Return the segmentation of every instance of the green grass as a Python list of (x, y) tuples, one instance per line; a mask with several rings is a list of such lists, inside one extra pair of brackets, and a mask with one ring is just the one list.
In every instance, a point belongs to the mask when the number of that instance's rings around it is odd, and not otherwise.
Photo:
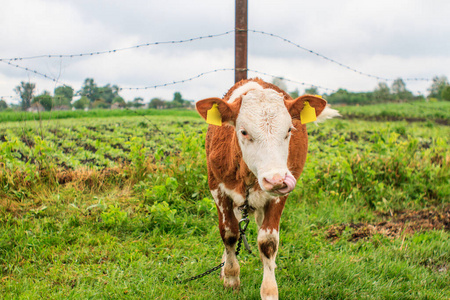
[(432, 102), (423, 102), (400, 103), (391, 103), (363, 106), (339, 106), (338, 110), (342, 113), (345, 118), (352, 118), (379, 121), (396, 121), (400, 120), (415, 121), (434, 121), (441, 124), (450, 125), (450, 101)]
[[(362, 106), (338, 106), (339, 111), (346, 117), (353, 118), (384, 121), (395, 120), (431, 121), (445, 122), (449, 126), (450, 118), (450, 101), (430, 102), (415, 101), (407, 103), (390, 103)], [(132, 116), (157, 116), (194, 117), (198, 114), (193, 110), (159, 110), (151, 109), (131, 110), (127, 109), (123, 110), (107, 110), (76, 111), (60, 111), (36, 113), (18, 112), (0, 112), (0, 123), (9, 122), (17, 122), (41, 120), (71, 119), (76, 118), (102, 118)]]
[[(1, 123), (0, 144), (0, 293), (4, 299), (258, 299), (262, 278), (262, 266), (258, 255), (240, 251), (241, 289), (239, 293), (224, 289), (216, 273), (190, 283), (176, 284), (173, 279), (183, 279), (200, 273), (220, 263), (223, 248), (217, 226), (217, 213), (207, 187), (205, 158), (203, 142), (206, 126), (197, 116), (164, 116), (95, 118)], [(362, 223), (375, 226), (384, 220), (389, 221), (404, 209), (420, 211), (425, 208), (438, 212), (448, 209), (450, 201), (450, 128), (432, 123), (372, 122), (338, 119), (319, 125), (308, 125), (310, 148), (305, 170), (296, 188), (289, 198), (282, 218), (276, 275), (281, 299), (450, 299), (450, 234), (448, 229), (418, 230), (414, 233), (405, 231), (390, 237), (381, 231), (351, 242), (354, 229), (347, 228), (332, 239), (327, 234), (334, 225)], [(247, 233), (252, 249), (256, 252), (257, 228), (252, 220)], [(64, 153), (60, 147), (73, 147), (74, 153)], [(28, 156), (30, 162), (24, 162), (17, 150)], [(126, 158), (123, 162), (108, 159), (114, 156)], [(123, 144), (123, 150), (109, 146), (117, 143)], [(62, 157), (71, 168), (60, 165)], [(76, 143), (96, 147), (93, 151)], [(83, 156), (90, 160), (83, 163)]]
[[(67, 203), (48, 204), (47, 209), (40, 213), (30, 212), (19, 218), (10, 216), (3, 219), (1, 238), (2, 278), (1, 291), (6, 299), (20, 299), (44, 297), (55, 299), (103, 298), (200, 299), (258, 299), (262, 275), (262, 267), (258, 257), (244, 253), (240, 256), (242, 288), (239, 295), (222, 288), (217, 273), (187, 284), (174, 284), (172, 278), (185, 278), (199, 273), (219, 263), (222, 251), (213, 209), (206, 214), (180, 212), (174, 225), (164, 230), (149, 224), (148, 214), (135, 208), (140, 201), (136, 199), (128, 199), (128, 203), (114, 213), (125, 212), (126, 219), (105, 225), (105, 215), (110, 209), (97, 208), (85, 215)], [(373, 213), (364, 209), (356, 209), (350, 205), (334, 205), (325, 200), (312, 205), (291, 197), (283, 216), (277, 275), (281, 299), (447, 299), (450, 295), (448, 270), (441, 270), (450, 260), (450, 237), (448, 232), (435, 231), (406, 236), (404, 240), (377, 236), (354, 243), (343, 239), (333, 243), (325, 238), (323, 232), (328, 222), (343, 222), (352, 220), (351, 214), (364, 212), (365, 218), (374, 219)], [(253, 222), (248, 235), (255, 251), (256, 229)], [(98, 202), (86, 199), (81, 209)], [(120, 203), (119, 199), (110, 196), (104, 200)], [(332, 220), (319, 220), (328, 214), (334, 215)]]
[(0, 123), (7, 122), (15, 122), (47, 120), (82, 118), (104, 118), (113, 117), (136, 116), (178, 116), (182, 117), (195, 116), (197, 113), (193, 110), (184, 110), (180, 109), (162, 110), (148, 109), (132, 110), (128, 109), (120, 110), (116, 110), (96, 109), (98, 110), (80, 111), (56, 111), (35, 113), (23, 112), (0, 112)]

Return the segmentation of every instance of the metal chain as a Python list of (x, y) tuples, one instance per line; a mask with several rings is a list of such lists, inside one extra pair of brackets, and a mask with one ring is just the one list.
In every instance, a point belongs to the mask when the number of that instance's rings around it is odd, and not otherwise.
[[(235, 255), (238, 256), (240, 252), (242, 242), (244, 239), (244, 244), (246, 248), (249, 252), (250, 254), (252, 253), (248, 244), (247, 240), (245, 236), (245, 232), (247, 228), (249, 223), (248, 214), (248, 206), (246, 203), (245, 205), (239, 208), (242, 212), (242, 218), (239, 222), (239, 230), (240, 234), (236, 250)], [(221, 268), (225, 265), (225, 262), (222, 262), (222, 263), (202, 273), (184, 280), (179, 280), (175, 279), (176, 284), (186, 283), (203, 277), (212, 273)]]
[(226, 262), (222, 262), (222, 263), (206, 271), (205, 272), (195, 276), (188, 278), (184, 280), (175, 280), (175, 281), (177, 284), (186, 283), (203, 277), (210, 274), (211, 273), (223, 267), (225, 263)]

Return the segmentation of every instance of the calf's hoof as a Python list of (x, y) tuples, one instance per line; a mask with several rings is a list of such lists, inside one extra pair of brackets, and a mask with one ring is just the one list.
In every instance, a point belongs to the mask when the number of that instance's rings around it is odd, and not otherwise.
[(224, 276), (223, 279), (223, 283), (225, 288), (231, 288), (237, 291), (239, 291), (240, 285), (240, 280), (238, 276)]
[(278, 300), (278, 290), (277, 285), (271, 285), (273, 286), (267, 285), (263, 285), (261, 288), (261, 299), (264, 300)]

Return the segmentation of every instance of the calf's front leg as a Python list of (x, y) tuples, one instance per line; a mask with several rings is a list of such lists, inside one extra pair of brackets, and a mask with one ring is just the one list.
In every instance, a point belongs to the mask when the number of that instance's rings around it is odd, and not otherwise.
[(239, 289), (240, 285), (240, 280), (239, 276), (240, 272), (240, 267), (235, 252), (235, 247), (239, 237), (239, 223), (233, 211), (233, 203), (231, 199), (218, 191), (219, 192), (212, 192), (218, 212), (219, 222), (219, 229), (225, 248), (222, 260), (224, 264), (221, 271), (221, 278), (224, 283), (224, 287), (230, 287), (234, 289)]
[(258, 246), (264, 270), (262, 283), (260, 292), (262, 300), (278, 299), (278, 289), (275, 274), (276, 265), (275, 261), (278, 250), (279, 240), (279, 225), (281, 216), (285, 203), (287, 197), (280, 197), (282, 198), (275, 199), (269, 202), (264, 209), (257, 211), (256, 220), (259, 226), (258, 239)]

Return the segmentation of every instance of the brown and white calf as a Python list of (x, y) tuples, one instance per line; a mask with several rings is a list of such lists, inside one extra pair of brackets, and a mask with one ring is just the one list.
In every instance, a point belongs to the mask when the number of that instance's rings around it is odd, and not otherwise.
[(223, 98), (209, 98), (197, 102), (196, 107), (200, 115), (206, 119), (209, 110), (216, 104), (223, 126), (209, 125), (206, 137), (206, 148), (209, 186), (217, 207), (218, 212), (220, 233), (225, 247), (223, 258), (224, 264), (221, 274), (225, 287), (240, 288), (240, 268), (235, 252), (235, 247), (239, 237), (239, 222), (242, 213), (238, 208), (247, 204), (255, 215), (255, 219), (259, 229), (257, 240), (264, 271), (261, 292), (262, 299), (278, 299), (278, 290), (274, 271), (276, 267), (275, 261), (279, 243), (279, 229), (280, 219), (288, 194), (293, 190), (305, 164), (308, 142), (306, 127), (300, 120), (300, 115), (306, 104), (314, 108), (318, 121), (338, 115), (337, 111), (327, 107), (326, 101), (319, 97), (308, 95), (302, 96), (294, 100), (285, 92), (273, 85), (258, 79), (240, 81), (233, 86)]

